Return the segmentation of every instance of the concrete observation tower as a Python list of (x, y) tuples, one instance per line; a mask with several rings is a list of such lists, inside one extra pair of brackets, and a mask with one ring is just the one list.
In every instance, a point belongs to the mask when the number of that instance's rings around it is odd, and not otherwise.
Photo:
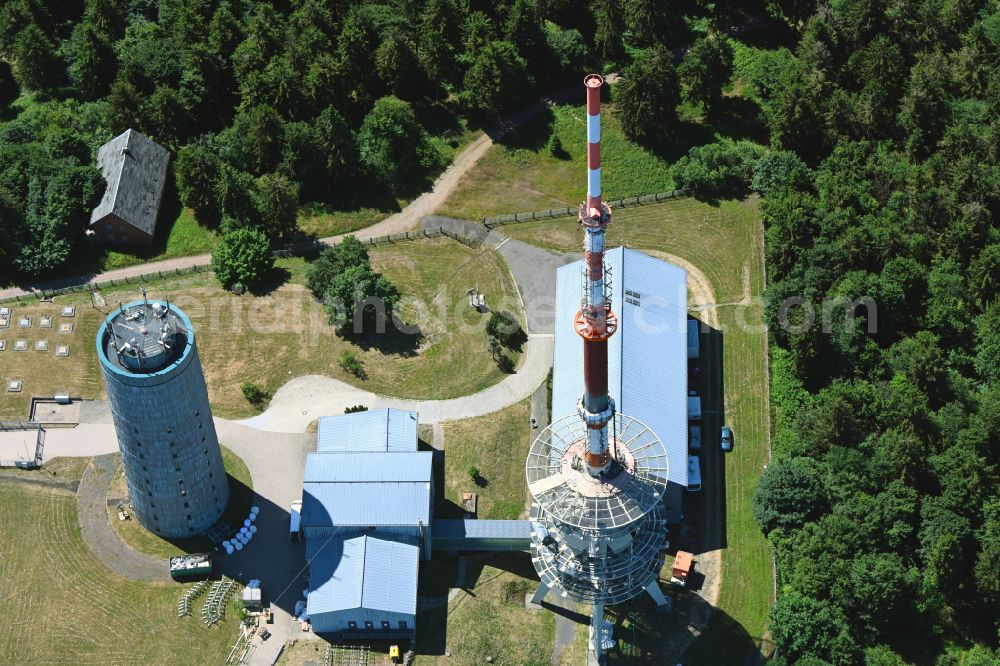
[(204, 532), (218, 520), (227, 506), (229, 488), (190, 320), (181, 310), (167, 302), (150, 301), (143, 290), (143, 299), (126, 304), (109, 314), (97, 333), (96, 344), (121, 452), (128, 491), (135, 516), (145, 528), (164, 538), (190, 537)]
[(533, 498), (531, 559), (542, 581), (532, 600), (539, 604), (550, 590), (574, 601), (592, 605), (592, 648), (597, 656), (613, 645), (609, 624), (603, 621), (604, 605), (625, 602), (645, 590), (659, 606), (667, 603), (657, 583), (666, 545), (666, 520), (663, 510), (663, 496), (667, 489), (668, 453), (655, 433), (638, 420), (616, 412), (615, 403), (608, 392), (608, 341), (619, 325), (611, 306), (611, 278), (604, 263), (605, 233), (611, 221), (611, 209), (601, 201), (600, 127), (600, 94), (603, 77), (592, 73), (584, 79), (587, 97), (588, 197), (580, 207), (579, 222), (585, 234), (581, 308), (573, 325), (583, 340), (584, 390), (577, 407), (578, 414), (554, 422), (539, 435), (529, 450), (525, 475)]

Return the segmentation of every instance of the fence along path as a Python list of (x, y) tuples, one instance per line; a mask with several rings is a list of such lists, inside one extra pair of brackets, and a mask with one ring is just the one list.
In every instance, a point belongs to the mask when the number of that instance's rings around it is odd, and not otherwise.
[[(516, 213), (483, 218), (480, 224), (490, 229), (499, 226), (535, 220), (543, 220), (577, 215), (580, 209), (568, 207), (541, 211)], [(624, 198), (606, 202), (611, 208), (624, 208), (659, 203), (670, 200), (690, 196), (692, 190), (674, 190), (674, 191)]]
[[(211, 272), (211, 265), (195, 265), (163, 271), (153, 271), (136, 276), (83, 283), (57, 289), (45, 289), (26, 295), (17, 295), (0, 298), (0, 303), (30, 301), (40, 298), (49, 298), (60, 295), (88, 291), (96, 291), (103, 287), (111, 287), (125, 285), (142, 284), (153, 280), (192, 273)], [(372, 246), (420, 239), (445, 236), (473, 248), (478, 246), (475, 239), (454, 232), (443, 227), (436, 227), (365, 239), (361, 241)], [(279, 249), (272, 252), (273, 257), (306, 256), (317, 254), (328, 245), (319, 242), (314, 242), (298, 244), (291, 247)]]
[[(572, 216), (578, 214), (578, 209), (566, 207), (541, 211), (525, 212), (482, 218), (481, 227), (472, 237), (463, 235), (441, 226), (363, 239), (364, 243), (374, 246), (426, 238), (445, 236), (474, 249), (480, 246), (488, 233), (494, 227), (523, 222)], [(26, 295), (16, 295), (0, 298), (0, 303), (53, 297), (57, 295), (97, 290), (103, 287), (138, 284), (157, 279), (190, 273), (211, 272), (209, 264), (195, 264), (188, 267), (154, 271), (131, 277), (83, 283), (58, 289), (42, 290)], [(607, 203), (613, 208), (623, 208), (653, 204), (690, 196), (691, 190), (676, 190), (667, 192), (619, 199)], [(316, 255), (328, 245), (318, 240), (295, 244), (272, 252), (273, 257), (305, 256)]]

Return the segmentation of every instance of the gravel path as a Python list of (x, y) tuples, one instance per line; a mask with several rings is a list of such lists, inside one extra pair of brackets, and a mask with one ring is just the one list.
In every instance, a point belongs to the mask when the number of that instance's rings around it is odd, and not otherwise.
[(78, 514), (83, 539), (102, 562), (118, 575), (130, 580), (165, 582), (171, 581), (166, 562), (134, 551), (121, 540), (111, 527), (107, 513), (107, 495), (109, 484), (118, 467), (118, 455), (106, 454), (94, 458), (87, 468), (81, 480), (77, 493)]

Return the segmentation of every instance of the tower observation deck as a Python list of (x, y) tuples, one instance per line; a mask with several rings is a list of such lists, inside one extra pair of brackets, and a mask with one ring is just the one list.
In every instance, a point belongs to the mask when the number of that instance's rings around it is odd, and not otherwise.
[(587, 94), (588, 196), (580, 208), (579, 222), (584, 232), (584, 253), (581, 306), (573, 326), (583, 340), (584, 390), (577, 406), (577, 415), (560, 419), (542, 431), (529, 449), (525, 472), (532, 499), (532, 560), (541, 581), (532, 601), (539, 604), (550, 589), (592, 607), (592, 648), (598, 656), (613, 645), (608, 624), (603, 621), (604, 605), (625, 602), (645, 590), (660, 606), (666, 603), (658, 584), (666, 545), (667, 527), (663, 501), (667, 488), (668, 452), (655, 433), (638, 420), (618, 413), (608, 390), (608, 341), (617, 330), (617, 317), (611, 308), (611, 277), (604, 263), (605, 233), (611, 221), (611, 210), (601, 199), (600, 132), (600, 92), (604, 80), (593, 73), (584, 79)]

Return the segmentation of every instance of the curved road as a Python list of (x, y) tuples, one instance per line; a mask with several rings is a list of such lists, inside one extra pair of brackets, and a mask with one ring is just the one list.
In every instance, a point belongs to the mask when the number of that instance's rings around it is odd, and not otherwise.
[(379, 395), (323, 375), (306, 375), (290, 380), (276, 392), (267, 410), (259, 416), (237, 422), (253, 428), (274, 432), (303, 432), (308, 424), (319, 416), (344, 413), (345, 408), (360, 404), (370, 408), (399, 408), (418, 412), (420, 423), (430, 423), (474, 417), (498, 411), (531, 395), (546, 378), (552, 359), (552, 337), (543, 335), (531, 335), (526, 345), (526, 352), (520, 369), (497, 384), (474, 394), (446, 400), (409, 400)]

